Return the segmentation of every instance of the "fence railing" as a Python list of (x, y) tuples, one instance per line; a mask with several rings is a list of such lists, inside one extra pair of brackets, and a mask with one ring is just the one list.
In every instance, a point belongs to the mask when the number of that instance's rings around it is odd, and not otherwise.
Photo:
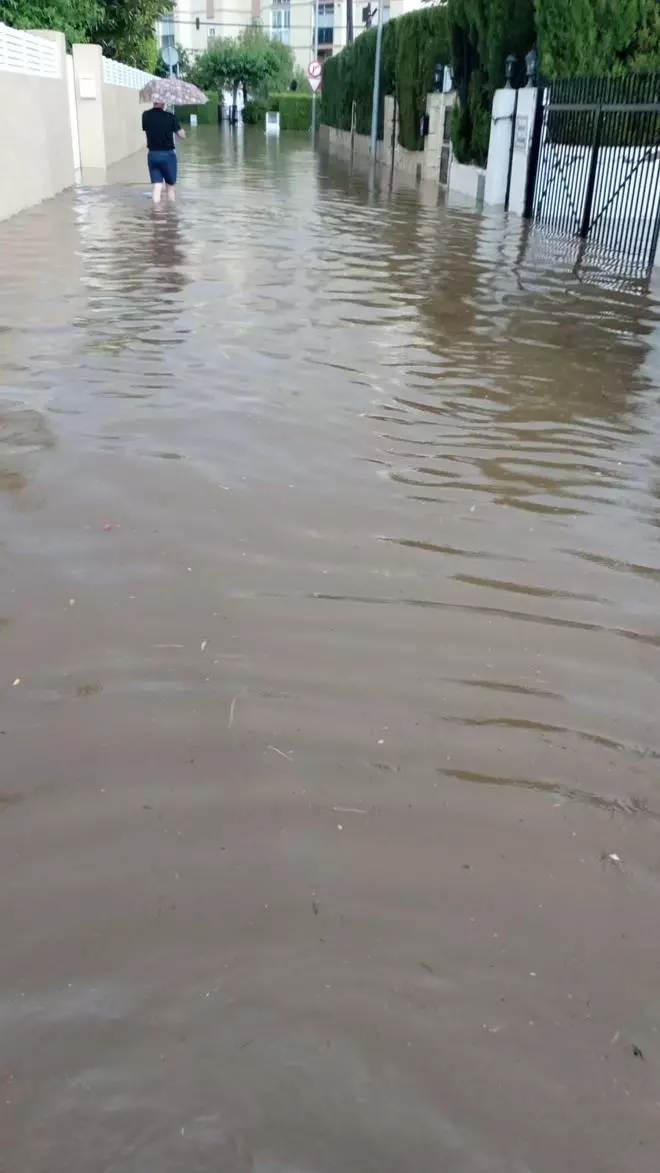
[(61, 56), (55, 43), (47, 39), (26, 31), (16, 30), (0, 22), (0, 71), (32, 75), (56, 79), (62, 76), (62, 67)]
[(152, 80), (154, 75), (109, 58), (103, 57), (103, 81), (107, 84), (117, 85), (139, 90)]

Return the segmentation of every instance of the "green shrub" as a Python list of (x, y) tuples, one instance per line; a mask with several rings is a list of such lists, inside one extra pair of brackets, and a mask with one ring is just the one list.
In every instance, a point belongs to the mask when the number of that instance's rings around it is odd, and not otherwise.
[(398, 106), (399, 140), (402, 146), (412, 150), (423, 150), (423, 140), (420, 134), (420, 119), (425, 114), (427, 94), (432, 91), (435, 66), (449, 64), (450, 50), (446, 6), (438, 6), (413, 12), (392, 23), (396, 24), (396, 38), (394, 71)]
[[(420, 134), (420, 120), (426, 109), (426, 94), (433, 89), (433, 76), (436, 65), (449, 63), (449, 47), (446, 8), (440, 5), (424, 9), (387, 22), (383, 29), (382, 43), (380, 101), (378, 135), (383, 138), (383, 97), (395, 94), (398, 105), (398, 139), (402, 146), (414, 150), (421, 150), (424, 144)], [(373, 85), (377, 31), (373, 29), (360, 35), (354, 43), (326, 61), (323, 73), (323, 122), (343, 130), (350, 130), (352, 105), (355, 101), (355, 127), (358, 134), (369, 134), (371, 127)]]
[(269, 104), (267, 100), (261, 99), (252, 99), (245, 104), (242, 110), (242, 117), (244, 122), (249, 125), (265, 125), (265, 116), (269, 109)]
[(176, 111), (177, 115), (181, 121), (189, 122), (191, 113), (197, 114), (199, 124), (217, 124), (218, 120), (218, 94), (214, 91), (205, 91), (209, 101), (203, 105), (194, 105), (178, 107)]
[[(294, 91), (270, 95), (268, 102), (268, 110), (280, 112), (280, 130), (307, 132), (311, 129), (312, 121), (312, 94)], [(320, 120), (320, 107), (321, 103), (317, 100), (316, 107), (317, 125)]]

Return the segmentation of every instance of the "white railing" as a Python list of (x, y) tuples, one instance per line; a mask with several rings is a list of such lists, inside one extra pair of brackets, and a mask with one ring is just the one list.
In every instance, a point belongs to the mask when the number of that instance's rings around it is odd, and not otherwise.
[(60, 78), (62, 65), (60, 52), (54, 42), (29, 32), (13, 29), (0, 22), (0, 71), (27, 74), (50, 78)]
[(114, 60), (103, 57), (103, 81), (107, 84), (119, 85), (138, 90), (142, 89), (147, 83), (154, 79), (154, 75)]

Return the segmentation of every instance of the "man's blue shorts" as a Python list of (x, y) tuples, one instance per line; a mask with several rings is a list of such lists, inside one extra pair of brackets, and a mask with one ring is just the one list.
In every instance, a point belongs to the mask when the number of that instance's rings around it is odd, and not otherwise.
[(164, 183), (169, 186), (174, 186), (177, 178), (177, 156), (174, 150), (167, 151), (148, 151), (148, 164), (150, 179), (153, 184)]

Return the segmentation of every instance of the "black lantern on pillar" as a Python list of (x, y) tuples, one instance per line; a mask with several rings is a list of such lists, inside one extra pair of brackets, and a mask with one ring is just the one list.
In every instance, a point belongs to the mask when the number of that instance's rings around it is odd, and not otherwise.
[(433, 84), (434, 92), (443, 92), (444, 70), (444, 66), (441, 64), (436, 64), (433, 75)]
[(517, 59), (515, 55), (511, 54), (505, 58), (505, 75), (506, 79), (505, 84), (505, 88), (512, 88), (512, 83)]
[(537, 53), (535, 49), (531, 49), (525, 56), (525, 61), (527, 76), (527, 87), (533, 87), (536, 85), (537, 75)]

